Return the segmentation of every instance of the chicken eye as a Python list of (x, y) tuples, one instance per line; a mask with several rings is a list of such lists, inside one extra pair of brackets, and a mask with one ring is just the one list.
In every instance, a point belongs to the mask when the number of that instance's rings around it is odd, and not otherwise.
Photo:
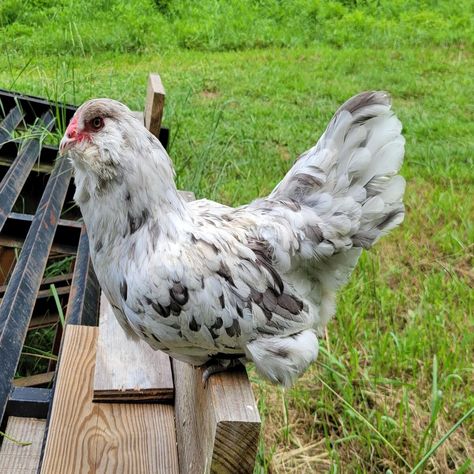
[(103, 127), (104, 123), (102, 118), (100, 117), (94, 117), (90, 122), (91, 125), (94, 130), (98, 130)]

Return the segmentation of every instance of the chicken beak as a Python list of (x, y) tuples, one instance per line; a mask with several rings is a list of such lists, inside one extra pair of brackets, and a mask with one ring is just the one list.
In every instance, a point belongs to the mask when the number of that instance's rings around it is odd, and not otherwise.
[(65, 135), (62, 139), (59, 146), (59, 153), (62, 158), (74, 145), (76, 141), (74, 138), (70, 138)]
[(66, 130), (65, 134), (60, 142), (59, 151), (60, 156), (64, 156), (73, 146), (77, 140), (77, 132), (78, 118), (74, 115), (69, 124)]

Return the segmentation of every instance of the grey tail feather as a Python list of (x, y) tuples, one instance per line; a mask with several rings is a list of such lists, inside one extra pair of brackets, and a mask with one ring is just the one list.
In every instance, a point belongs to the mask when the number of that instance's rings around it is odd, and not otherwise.
[(345, 110), (353, 114), (357, 112), (360, 108), (366, 107), (370, 105), (381, 105), (385, 106), (390, 107), (391, 103), (391, 99), (390, 94), (384, 91), (366, 91), (358, 94), (349, 99), (339, 108), (335, 114), (336, 117), (341, 111)]
[[(325, 196), (330, 195), (336, 204), (349, 196), (353, 199), (353, 207), (349, 206), (344, 213), (355, 225), (351, 229), (357, 229), (350, 237), (354, 246), (368, 248), (380, 237), (403, 221), (404, 209), (402, 201), (405, 184), (403, 179), (398, 173), (403, 160), (404, 148), (404, 139), (401, 134), (401, 123), (391, 110), (391, 99), (388, 93), (381, 91), (368, 91), (359, 94), (346, 101), (337, 111), (317, 145), (303, 154), (269, 197), (274, 198), (291, 198), (303, 205), (314, 207), (316, 212), (320, 212)], [(328, 213), (328, 217), (337, 225), (336, 219)]]

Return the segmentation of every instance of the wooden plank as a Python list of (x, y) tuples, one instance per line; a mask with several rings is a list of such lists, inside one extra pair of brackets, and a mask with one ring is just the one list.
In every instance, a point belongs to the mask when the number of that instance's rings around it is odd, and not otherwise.
[(6, 433), (15, 440), (32, 443), (29, 445), (23, 446), (6, 439), (4, 440), (0, 450), (0, 474), (35, 474), (38, 467), (42, 443), (45, 430), (46, 421), (34, 418), (29, 418), (9, 417), (6, 429)]
[[(81, 221), (77, 220), (59, 218), (58, 221), (58, 226), (71, 227), (77, 228), (81, 229), (84, 225)], [(30, 222), (34, 219), (34, 215), (30, 214), (21, 213), (15, 212), (10, 212), (7, 218), (14, 220)]]
[[(15, 237), (9, 237), (0, 235), (0, 246), (8, 247), (13, 248), (19, 248), (19, 249), (23, 248), (24, 243), (24, 239)], [(51, 252), (56, 252), (60, 254), (71, 255), (76, 255), (77, 247), (75, 246), (64, 244), (58, 244), (52, 243), (51, 248)]]
[(55, 373), (54, 371), (50, 371), (43, 373), (14, 379), (13, 383), (15, 387), (32, 387), (49, 383), (52, 381)]
[(54, 325), (58, 322), (59, 318), (59, 314), (43, 314), (45, 315), (34, 316), (31, 318), (29, 326), (28, 331), (35, 329), (46, 327)]
[(245, 370), (220, 373), (212, 375), (204, 388), (202, 381), (202, 369), (197, 369), (185, 363), (173, 359), (173, 368), (175, 387), (175, 413), (180, 469), (181, 473), (253, 473), (260, 431), (260, 418), (251, 387), (246, 374)]
[(160, 351), (155, 351), (143, 340), (132, 340), (128, 338), (118, 322), (107, 299), (102, 294), (99, 324), (99, 338), (98, 342), (94, 383), (94, 401), (152, 401), (171, 402), (174, 397), (174, 388), (170, 360), (166, 354)]
[(172, 405), (150, 404), (98, 404), (92, 402), (94, 369), (98, 332), (98, 327), (67, 325), (65, 331), (60, 365), (58, 371), (56, 386), (41, 474), (122, 473), (131, 473), (152, 474), (158, 473), (175, 474), (179, 472), (175, 437), (173, 409)]
[(0, 288), (0, 293), (3, 293), (7, 287), (3, 285), (7, 280), (15, 263), (16, 259), (15, 251), (11, 248), (0, 247), (0, 282), (2, 286)]
[[(49, 298), (53, 296), (53, 295), (50, 288), (43, 290), (39, 290), (36, 296), (36, 299)], [(56, 291), (59, 296), (69, 294), (70, 290), (70, 286), (65, 286), (63, 287), (58, 287), (57, 286)], [(2, 300), (2, 297), (0, 297), (0, 304)]]
[(149, 75), (147, 89), (147, 95), (145, 105), (145, 127), (154, 135), (159, 138), (165, 98), (165, 90), (159, 75), (155, 73)]

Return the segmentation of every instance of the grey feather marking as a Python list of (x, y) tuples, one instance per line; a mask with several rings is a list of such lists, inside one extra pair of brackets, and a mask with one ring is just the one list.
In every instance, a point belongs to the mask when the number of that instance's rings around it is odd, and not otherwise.
[(318, 243), (322, 242), (323, 238), (323, 234), (319, 226), (317, 225), (312, 225), (305, 227), (305, 234), (309, 240), (313, 241), (314, 243)]
[(305, 173), (298, 173), (295, 177), (297, 188), (306, 188), (311, 190), (315, 188), (319, 187), (323, 184), (324, 184), (322, 180), (315, 176), (310, 175)]
[(220, 329), (223, 325), (223, 319), (221, 317), (217, 317), (214, 324), (213, 323), (212, 329)]
[(337, 111), (335, 115), (336, 117), (341, 111), (345, 110), (353, 114), (358, 110), (365, 107), (372, 105), (382, 105), (389, 106), (391, 102), (389, 94), (385, 92), (377, 91), (368, 91), (359, 94), (351, 98), (344, 103)]
[(225, 329), (228, 336), (231, 337), (237, 336), (238, 338), (241, 334), (241, 330), (240, 325), (237, 319), (234, 318), (230, 327), (226, 327)]
[(171, 289), (170, 290), (170, 295), (171, 297), (177, 304), (182, 306), (186, 304), (188, 300), (188, 289), (180, 283), (175, 283)]
[(192, 318), (189, 324), (189, 329), (192, 331), (196, 332), (200, 330), (201, 326), (202, 325), (198, 324), (194, 316), (192, 316)]
[(252, 288), (250, 291), (250, 297), (252, 301), (258, 305), (262, 302), (263, 296), (264, 295), (260, 292), (259, 292)]
[(250, 298), (254, 304), (258, 305), (263, 312), (268, 321), (272, 320), (274, 313), (289, 321), (293, 321), (297, 320), (296, 316), (300, 314), (304, 309), (304, 305), (302, 301), (296, 297), (288, 293), (277, 294), (274, 289), (269, 288), (264, 292), (262, 293), (252, 289), (250, 294)]
[(223, 262), (221, 262), (219, 270), (216, 273), (223, 278), (231, 285), (235, 287), (235, 283), (234, 282), (229, 268), (227, 264)]
[(273, 312), (275, 311), (277, 304), (277, 297), (275, 293), (272, 289), (267, 289), (263, 295), (262, 303), (265, 308), (270, 311)]
[(405, 213), (404, 212), (403, 205), (401, 205), (401, 208), (396, 209), (390, 212), (385, 216), (384, 220), (377, 225), (377, 229), (382, 230), (388, 225), (398, 216)]
[(272, 264), (270, 246), (265, 242), (257, 240), (251, 240), (247, 246), (255, 253), (256, 259), (257, 264), (265, 268), (269, 272), (273, 279), (280, 293), (282, 293), (284, 289), (284, 285), (281, 277)]
[(128, 215), (129, 226), (129, 230), (130, 234), (134, 233), (144, 225), (148, 219), (150, 214), (149, 213), (148, 209), (143, 209), (141, 213), (137, 216)]
[(103, 248), (103, 244), (101, 240), (98, 240), (95, 246), (95, 251), (96, 253), (101, 252), (99, 251)]
[(214, 243), (210, 242), (207, 241), (201, 238), (197, 238), (194, 234), (191, 234), (191, 240), (194, 244), (199, 243), (208, 247), (212, 249), (215, 254), (218, 255), (219, 253), (219, 249)]
[(280, 357), (285, 359), (289, 356), (289, 352), (283, 348), (282, 347), (278, 347), (277, 349), (270, 347), (266, 350), (276, 357)]
[(124, 278), (120, 284), (120, 293), (124, 301), (128, 300), (127, 299), (128, 290), (128, 286), (126, 281), (125, 278)]
[(158, 314), (164, 318), (166, 318), (170, 316), (170, 306), (164, 306), (160, 304), (157, 300), (152, 300), (148, 298), (146, 300), (148, 304), (152, 306), (152, 307)]
[(278, 297), (278, 305), (283, 308), (287, 310), (291, 313), (295, 315), (302, 311), (304, 306), (302, 301), (295, 297), (288, 294), (283, 294)]
[(181, 313), (182, 309), (181, 305), (180, 305), (176, 302), (173, 299), (170, 303), (169, 307), (173, 315), (177, 316)]

